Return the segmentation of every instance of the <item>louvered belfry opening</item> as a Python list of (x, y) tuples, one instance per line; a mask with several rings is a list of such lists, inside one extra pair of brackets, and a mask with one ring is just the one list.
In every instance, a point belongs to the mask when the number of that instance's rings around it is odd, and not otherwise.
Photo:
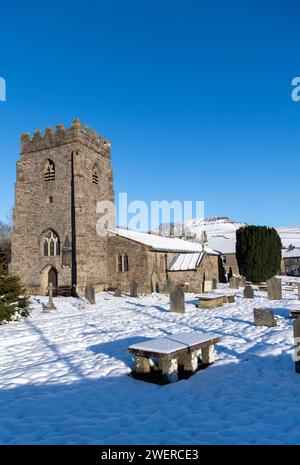
[(92, 176), (93, 183), (98, 185), (99, 183), (99, 177), (97, 171), (94, 170), (93, 173), (93, 178)]
[(54, 163), (50, 160), (47, 160), (47, 161), (44, 174), (44, 178), (46, 182), (52, 181), (55, 180), (55, 167)]

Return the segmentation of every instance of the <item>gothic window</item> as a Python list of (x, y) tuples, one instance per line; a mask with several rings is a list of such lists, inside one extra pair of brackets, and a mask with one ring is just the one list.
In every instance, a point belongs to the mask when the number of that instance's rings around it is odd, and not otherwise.
[(99, 183), (99, 176), (97, 170), (98, 169), (94, 169), (93, 171), (92, 180), (94, 184), (98, 185)]
[(124, 269), (125, 273), (127, 271), (129, 271), (128, 258), (127, 254), (125, 254), (124, 257)]
[(54, 163), (50, 160), (47, 160), (45, 167), (44, 174), (44, 180), (47, 182), (55, 180), (55, 167)]
[(58, 235), (54, 232), (54, 231), (50, 230), (44, 234), (43, 239), (43, 254), (45, 257), (54, 256), (59, 256), (60, 254), (60, 244)]
[(118, 272), (122, 272), (123, 270), (122, 256), (120, 253), (118, 256)]

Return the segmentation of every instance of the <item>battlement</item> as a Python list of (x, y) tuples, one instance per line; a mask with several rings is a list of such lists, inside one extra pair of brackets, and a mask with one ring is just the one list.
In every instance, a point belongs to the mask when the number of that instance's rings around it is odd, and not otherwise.
[(23, 133), (21, 136), (21, 153), (27, 153), (76, 142), (82, 143), (95, 151), (108, 158), (110, 158), (110, 143), (108, 140), (104, 140), (103, 136), (98, 136), (97, 132), (92, 130), (88, 125), (84, 127), (82, 123), (79, 119), (74, 119), (70, 128), (64, 128), (64, 124), (58, 124), (55, 129), (55, 132), (51, 127), (45, 128), (45, 135), (42, 134), (41, 130), (35, 130), (32, 138), (30, 133)]

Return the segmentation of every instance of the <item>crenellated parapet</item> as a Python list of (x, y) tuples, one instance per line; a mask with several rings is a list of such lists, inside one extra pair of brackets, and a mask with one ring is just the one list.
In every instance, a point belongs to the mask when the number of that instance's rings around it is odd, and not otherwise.
[(57, 146), (78, 142), (88, 147), (106, 157), (110, 159), (110, 141), (104, 139), (102, 135), (98, 136), (97, 132), (93, 130), (88, 126), (84, 127), (82, 123), (79, 119), (74, 119), (70, 128), (65, 128), (63, 124), (59, 124), (58, 123), (54, 131), (51, 127), (46, 128), (44, 134), (39, 130), (35, 130), (32, 137), (29, 132), (21, 135), (21, 153), (27, 153), (46, 149)]

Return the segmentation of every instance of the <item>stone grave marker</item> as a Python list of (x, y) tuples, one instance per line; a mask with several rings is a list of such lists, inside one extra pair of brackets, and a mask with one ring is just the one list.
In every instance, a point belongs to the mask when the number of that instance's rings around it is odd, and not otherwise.
[(114, 293), (114, 296), (119, 297), (123, 296), (122, 295), (121, 287), (119, 283), (117, 283), (117, 286)]
[(267, 281), (268, 297), (269, 300), (281, 300), (282, 298), (282, 287), (281, 280), (275, 277), (273, 277)]
[(246, 285), (244, 289), (244, 293), (243, 294), (244, 298), (249, 299), (253, 299), (254, 297), (254, 293), (253, 289), (251, 285)]
[(94, 304), (96, 303), (95, 298), (95, 291), (94, 287), (90, 284), (88, 284), (85, 289), (85, 297), (90, 304)]
[(170, 308), (171, 312), (180, 313), (185, 313), (185, 295), (183, 287), (180, 285), (176, 285), (171, 288), (170, 295)]
[(48, 287), (49, 299), (49, 300), (44, 310), (46, 312), (50, 312), (51, 310), (55, 310), (56, 308), (53, 302), (53, 283), (50, 282)]
[(300, 318), (296, 318), (293, 323), (293, 332), (295, 348), (294, 351), (295, 371), (300, 374)]
[(266, 308), (254, 308), (254, 322), (256, 326), (260, 326), (273, 327), (277, 326), (277, 322), (274, 316), (274, 312), (272, 309)]
[(131, 280), (130, 287), (130, 296), (133, 297), (138, 297), (138, 286), (137, 282), (133, 280), (132, 282)]
[(232, 289), (239, 289), (239, 278), (235, 276), (232, 276), (229, 281), (229, 287)]
[(206, 293), (212, 292), (213, 288), (213, 284), (211, 280), (205, 280), (204, 283), (204, 293), (205, 293), (208, 292)]

